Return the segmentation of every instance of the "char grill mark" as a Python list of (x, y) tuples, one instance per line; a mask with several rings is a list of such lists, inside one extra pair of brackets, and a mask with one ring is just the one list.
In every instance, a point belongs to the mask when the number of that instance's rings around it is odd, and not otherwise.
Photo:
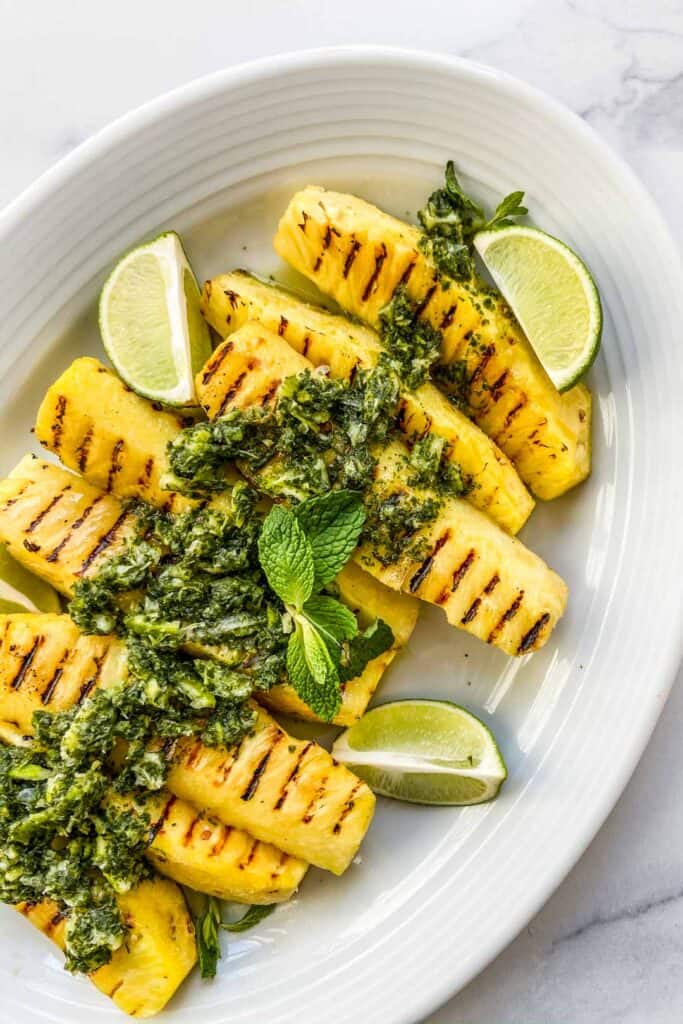
[(439, 325), (439, 330), (442, 331), (446, 330), (452, 323), (457, 309), (458, 303), (456, 302), (446, 311)]
[(262, 757), (254, 770), (250, 779), (245, 789), (241, 795), (241, 799), (246, 802), (252, 799), (256, 791), (267, 766), (273, 751), (277, 745), (282, 741), (283, 734), (279, 733), (273, 740), (269, 748)]
[(288, 788), (297, 776), (304, 758), (314, 743), (310, 741), (303, 746), (295, 763), (287, 779), (282, 787), (277, 800), (274, 806), (274, 810), (280, 810), (288, 794)]
[(103, 654), (93, 659), (95, 664), (95, 671), (88, 679), (81, 688), (77, 703), (80, 703), (88, 697), (96, 685), (100, 677), (105, 658)]
[(78, 531), (89, 517), (96, 505), (102, 500), (103, 496), (101, 494), (93, 501), (91, 505), (86, 507), (80, 517), (74, 521), (69, 529), (57, 546), (46, 556), (47, 563), (53, 563), (57, 561), (62, 551), (72, 537), (75, 532)]
[(385, 244), (381, 243), (379, 252), (375, 254), (375, 265), (372, 273), (366, 285), (361, 297), (361, 302), (366, 302), (377, 286), (383, 267), (387, 257), (387, 249)]
[(18, 690), (21, 686), (29, 670), (37, 652), (42, 643), (44, 638), (38, 635), (35, 639), (31, 647), (23, 657), (19, 665), (16, 673), (9, 685), (12, 690)]
[(482, 377), (488, 364), (495, 354), (495, 347), (493, 344), (489, 344), (484, 351), (481, 359), (473, 371), (470, 377), (469, 382), (470, 387), (474, 386)]
[(225, 341), (214, 354), (206, 365), (202, 377), (202, 381), (203, 385), (207, 385), (220, 367), (225, 359), (233, 349), (234, 345), (232, 341)]
[(149, 457), (146, 462), (142, 473), (138, 480), (138, 484), (142, 487), (146, 487), (150, 482), (154, 465), (154, 457)]
[(224, 395), (216, 415), (218, 417), (222, 416), (230, 403), (240, 390), (248, 374), (253, 371), (256, 365), (256, 361), (250, 360), (247, 364), (245, 370), (240, 373), (231, 386)]
[(232, 831), (231, 827), (223, 824), (218, 831), (218, 837), (211, 850), (209, 856), (218, 856), (222, 851)]
[(435, 294), (438, 286), (437, 283), (433, 283), (427, 291), (421, 301), (417, 305), (415, 311), (417, 317), (421, 317)]
[(41, 694), (40, 700), (43, 705), (47, 705), (51, 700), (55, 690), (64, 672), (64, 667), (68, 657), (68, 652), (64, 652), (58, 663), (54, 672)]
[(450, 530), (446, 530), (436, 542), (430, 554), (424, 560), (410, 581), (409, 586), (410, 593), (415, 593), (425, 580), (431, 571), (435, 559), (439, 552), (450, 538)]
[(71, 489), (69, 484), (63, 490), (53, 497), (49, 503), (41, 510), (31, 522), (25, 531), (25, 533), (32, 533), (49, 513), (62, 499), (65, 493)]
[(80, 443), (75, 450), (76, 461), (78, 468), (81, 473), (85, 471), (87, 464), (94, 433), (94, 428), (92, 423), (87, 429)]
[(477, 597), (473, 602), (465, 614), (461, 619), (461, 625), (467, 625), (473, 621), (477, 614), (481, 603), (481, 598)]
[(67, 398), (61, 394), (57, 398), (54, 418), (51, 425), (52, 441), (52, 447), (55, 452), (59, 452), (61, 445), (63, 433), (63, 423), (67, 406)]
[(402, 287), (406, 285), (414, 269), (416, 264), (416, 260), (414, 259), (408, 263), (401, 276), (398, 282), (397, 286), (397, 290)]
[(508, 371), (506, 368), (498, 379), (494, 383), (491, 388), (491, 397), (493, 402), (498, 402), (502, 394), (502, 390), (505, 384), (508, 375)]
[(347, 799), (332, 830), (334, 835), (338, 835), (341, 831), (344, 820), (353, 809), (355, 805), (355, 797), (361, 786), (361, 780), (357, 781)]
[(354, 238), (353, 238), (348, 252), (346, 256), (343, 268), (342, 275), (344, 279), (347, 279), (358, 252), (361, 248), (361, 243)]
[(523, 637), (518, 648), (518, 653), (523, 654), (534, 648), (540, 634), (550, 619), (550, 614), (546, 612), (538, 619), (527, 633)]
[(107, 478), (106, 491), (108, 494), (112, 491), (114, 480), (122, 468), (121, 454), (124, 447), (124, 443), (123, 439), (118, 439), (113, 448), (111, 456), (109, 469)]
[(128, 518), (130, 514), (129, 510), (124, 510), (118, 517), (109, 530), (100, 538), (98, 542), (83, 562), (77, 573), (78, 576), (82, 576), (102, 552), (106, 550), (114, 541), (124, 521)]
[(473, 549), (468, 552), (466, 557), (459, 567), (454, 571), (452, 579), (451, 592), (456, 591), (465, 576), (473, 564), (475, 557), (475, 553)]
[(314, 793), (301, 819), (302, 823), (306, 824), (310, 823), (315, 815), (315, 808), (318, 803), (325, 792), (328, 780), (328, 776), (324, 775)]
[(524, 591), (520, 591), (515, 598), (513, 602), (503, 614), (498, 622), (491, 631), (487, 639), (487, 643), (492, 643), (504, 627), (517, 613), (522, 603), (524, 596)]
[(169, 816), (172, 809), (176, 802), (175, 796), (171, 795), (164, 806), (161, 813), (158, 817), (151, 825), (148, 838), (148, 845), (151, 845), (162, 830)]

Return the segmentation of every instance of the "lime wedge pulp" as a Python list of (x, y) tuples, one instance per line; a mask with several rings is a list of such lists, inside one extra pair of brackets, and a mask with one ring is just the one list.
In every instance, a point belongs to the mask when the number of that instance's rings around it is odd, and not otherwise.
[(198, 285), (177, 234), (170, 232), (132, 250), (121, 259), (108, 278), (101, 293), (99, 311), (100, 330), (105, 349), (117, 372), (132, 389), (143, 396), (173, 406), (196, 405), (194, 378), (211, 353), (210, 333), (199, 308), (200, 295)]
[(507, 775), (505, 763), (491, 732), (479, 719), (461, 707), (445, 701), (410, 699), (385, 704), (368, 711), (362, 719), (339, 736), (332, 749), (333, 756), (365, 780), (377, 794), (409, 802), (436, 805), (467, 805), (485, 802), (496, 796)]
[(571, 249), (559, 240), (538, 229), (519, 225), (479, 232), (474, 238), (474, 245), (502, 294), (510, 306), (549, 377), (560, 392), (568, 390), (587, 372), (599, 349), (602, 326), (602, 309), (597, 287), (587, 267)]
[(12, 558), (4, 545), (0, 545), (0, 614), (47, 612), (59, 613), (61, 609), (59, 597), (52, 587), (32, 574)]

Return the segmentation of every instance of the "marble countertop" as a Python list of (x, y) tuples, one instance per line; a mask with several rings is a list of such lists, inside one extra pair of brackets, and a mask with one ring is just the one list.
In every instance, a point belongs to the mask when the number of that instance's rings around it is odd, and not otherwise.
[[(580, 114), (625, 157), (655, 196), (677, 237), (683, 228), (683, 0), (429, 0), (413, 5), (364, 0), (256, 0), (242, 5), (210, 0), (191, 5), (174, 0), (121, 0), (108, 7), (85, 0), (57, 4), (50, 0), (0, 0), (0, 207), (11, 200), (42, 171), (116, 116), (156, 95), (203, 74), (243, 60), (292, 49), (354, 42), (379, 43), (445, 51), (499, 67), (544, 89)], [(576, 868), (529, 926), (488, 969), (424, 1024), (679, 1024), (683, 1016), (683, 806), (678, 789), (683, 773), (683, 685), (675, 688), (646, 753), (615, 810)]]

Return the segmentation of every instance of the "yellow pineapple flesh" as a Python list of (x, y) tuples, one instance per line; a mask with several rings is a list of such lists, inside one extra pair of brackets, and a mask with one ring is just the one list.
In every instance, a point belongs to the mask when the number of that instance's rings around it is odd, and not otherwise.
[(277, 253), (348, 311), (378, 329), (380, 311), (402, 285), (422, 316), (442, 335), (441, 368), (457, 367), (459, 387), (465, 386), (471, 416), (513, 462), (521, 477), (537, 498), (552, 499), (584, 480), (590, 471), (590, 394), (584, 387), (561, 396), (554, 388), (506, 304), (475, 280), (462, 282), (442, 276), (420, 246), (419, 230), (354, 197), (311, 186), (294, 195), (281, 220), (274, 242)]
[[(169, 492), (162, 490), (161, 481), (168, 468), (166, 446), (182, 429), (183, 421), (172, 413), (160, 413), (149, 401), (134, 394), (113, 374), (95, 359), (85, 358), (75, 361), (50, 388), (38, 415), (36, 432), (46, 446), (74, 469), (79, 469), (88, 482), (98, 487), (107, 486), (115, 498), (136, 497), (156, 507), (169, 508)], [(368, 664), (361, 676), (344, 684), (342, 705), (334, 721), (337, 725), (350, 725), (363, 714), (381, 678), (402, 644), (395, 643), (391, 650)], [(263, 695), (263, 701), (274, 710), (313, 721), (319, 720), (286, 682)], [(388, 592), (370, 578), (361, 592), (367, 601), (381, 604)], [(401, 603), (401, 615), (416, 624), (418, 605), (405, 596)], [(181, 512), (197, 503), (180, 495), (171, 495), (170, 511)], [(59, 478), (53, 473), (41, 469), (42, 481), (52, 500)], [(111, 472), (111, 454), (116, 448), (125, 454), (125, 472)], [(211, 501), (213, 507), (230, 506), (229, 493), (214, 495)], [(221, 652), (194, 645), (190, 653), (219, 656)], [(14, 551), (20, 559), (27, 557), (20, 540)], [(89, 439), (86, 460), (81, 455), (84, 437)], [(399, 611), (394, 600), (384, 617)], [(225, 480), (235, 479), (237, 474), (229, 469)], [(33, 570), (40, 574), (39, 559), (35, 558)], [(71, 491), (79, 485), (69, 476)], [(35, 473), (35, 463), (28, 463), (31, 473)], [(2, 508), (0, 503), (0, 535), (2, 531)], [(345, 587), (338, 581), (344, 601)], [(68, 592), (74, 582), (65, 581)], [(23, 462), (14, 473), (21, 475)]]
[[(26, 613), (0, 616), (0, 738), (12, 744), (29, 742), (33, 732), (32, 717), (35, 710), (57, 713), (80, 703), (97, 689), (107, 687), (126, 678), (125, 646), (116, 638), (84, 635), (67, 615)], [(123, 797), (111, 798), (132, 813), (145, 813), (151, 821), (147, 857), (161, 873), (189, 887), (232, 901), (263, 904), (287, 900), (299, 886), (308, 864), (238, 829), (216, 821), (168, 792), (150, 796), (142, 805)]]
[[(442, 607), (450, 623), (513, 655), (525, 654), (543, 645), (566, 607), (566, 584), (545, 563), (473, 506), (459, 498), (444, 500), (435, 522), (414, 536), (420, 555), (416, 562), (414, 543), (409, 547), (413, 554), (386, 565), (372, 557), (369, 546), (356, 552), (357, 563), (386, 585)], [(282, 338), (257, 324), (248, 322), (218, 348), (211, 359), (219, 362), (207, 383), (201, 370), (197, 380), (198, 396), (210, 417), (232, 409), (276, 401), (282, 379), (312, 366), (304, 357), (287, 346)], [(429, 496), (429, 491), (420, 491), (405, 482), (406, 449), (397, 441), (387, 448), (380, 461), (373, 493), (383, 502), (396, 493)]]
[(78, 579), (97, 573), (102, 564), (122, 549), (134, 531), (135, 513), (112, 496), (91, 485), (73, 473), (28, 454), (19, 463), (6, 479), (0, 482), (0, 535), (12, 556), (29, 570), (47, 581), (64, 595), (69, 596)]
[[(128, 892), (116, 897), (129, 931), (124, 944), (113, 953), (110, 962), (91, 974), (90, 979), (100, 991), (113, 1000), (118, 1009), (132, 1017), (147, 1018), (154, 1016), (164, 1008), (192, 969), (197, 960), (194, 927), (181, 890), (173, 882), (159, 878), (144, 881)], [(15, 908), (32, 924), (60, 948), (64, 950), (67, 915), (50, 899), (36, 903), (21, 903)]]
[[(350, 380), (358, 368), (370, 368), (376, 364), (383, 349), (376, 333), (367, 327), (310, 305), (284, 290), (260, 281), (243, 271), (235, 271), (206, 282), (202, 294), (202, 309), (211, 326), (226, 339), (250, 319), (276, 333), (315, 366), (328, 365), (332, 377)], [(431, 432), (447, 441), (446, 455), (474, 484), (467, 498), (476, 507), (486, 512), (510, 533), (518, 532), (531, 514), (534, 502), (508, 458), (470, 419), (452, 405), (434, 385), (428, 382), (415, 391), (404, 391), (397, 412), (397, 424), (410, 444)], [(220, 349), (204, 370), (205, 384), (210, 382), (213, 367), (220, 364)]]
[(283, 849), (335, 874), (342, 874), (354, 858), (373, 815), (375, 798), (368, 786), (342, 765), (336, 763), (328, 752), (315, 743), (298, 740), (290, 736), (263, 710), (259, 709), (257, 722), (252, 732), (233, 750), (209, 748), (195, 739), (180, 740), (176, 745), (167, 784), (175, 794), (205, 808), (223, 821), (240, 827), (266, 842), (277, 842)]

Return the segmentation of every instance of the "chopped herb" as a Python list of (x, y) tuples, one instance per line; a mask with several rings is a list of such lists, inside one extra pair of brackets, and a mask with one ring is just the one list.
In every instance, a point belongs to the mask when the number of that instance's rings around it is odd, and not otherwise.
[(273, 913), (276, 908), (274, 904), (268, 905), (253, 905), (247, 909), (246, 913), (237, 921), (229, 923), (222, 922), (221, 927), (226, 931), (233, 933), (241, 933), (254, 927)]
[(417, 388), (428, 379), (430, 369), (439, 356), (441, 343), (440, 335), (427, 321), (420, 319), (416, 305), (410, 301), (405, 287), (401, 287), (396, 290), (389, 303), (380, 310), (380, 332), (383, 344), (387, 350), (391, 366), (395, 369), (406, 388), (413, 390)]
[(425, 207), (418, 212), (418, 219), (423, 230), (422, 247), (443, 274), (460, 281), (468, 281), (473, 276), (472, 239), (478, 231), (511, 225), (513, 218), (525, 215), (528, 211), (522, 204), (524, 193), (520, 191), (512, 192), (500, 202), (491, 218), (486, 218), (483, 208), (464, 192), (457, 178), (453, 161), (448, 161), (445, 173), (445, 186), (432, 193)]

